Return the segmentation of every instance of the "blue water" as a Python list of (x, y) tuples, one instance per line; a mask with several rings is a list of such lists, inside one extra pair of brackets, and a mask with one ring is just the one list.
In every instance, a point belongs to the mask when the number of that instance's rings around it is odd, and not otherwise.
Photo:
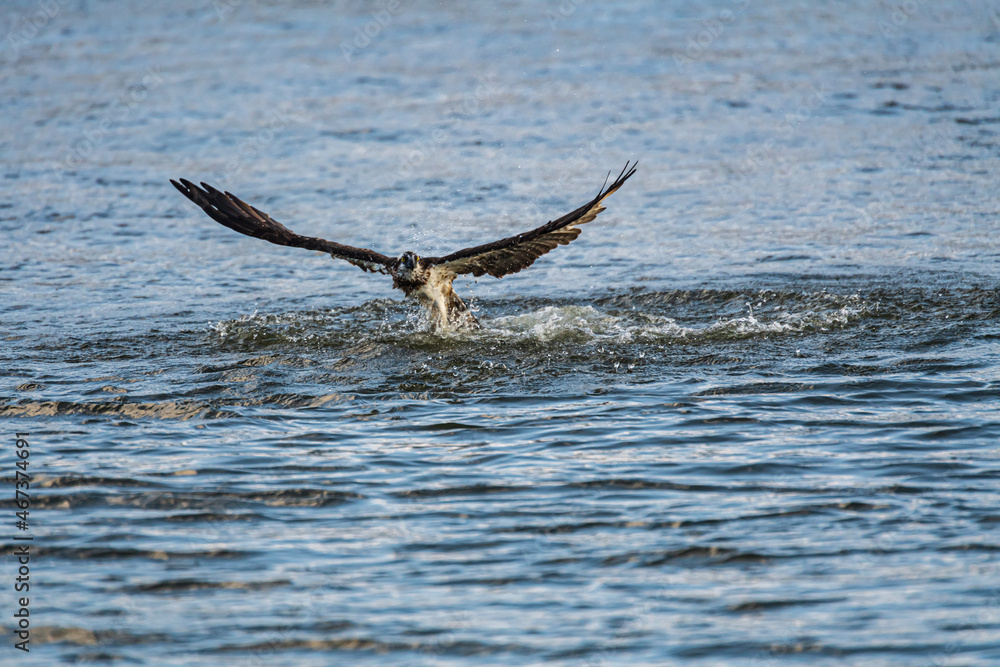
[[(1000, 10), (991, 2), (834, 3), (448, 2), (59, 2), (6, 2), (0, 52), (0, 235), (0, 416), (2, 423), (0, 606), (3, 664), (296, 665), (1000, 665), (1000, 221)], [(388, 280), (316, 253), (270, 245), (220, 227), (172, 189), (168, 178), (203, 180), (232, 191), (299, 232), (397, 255), (406, 249), (430, 256), (522, 232), (579, 206), (631, 158), (640, 169), (575, 241), (514, 276), (455, 282), (483, 324), (482, 332), (437, 335)], [(33, 542), (30, 654), (14, 650), (14, 433), (30, 432)]]

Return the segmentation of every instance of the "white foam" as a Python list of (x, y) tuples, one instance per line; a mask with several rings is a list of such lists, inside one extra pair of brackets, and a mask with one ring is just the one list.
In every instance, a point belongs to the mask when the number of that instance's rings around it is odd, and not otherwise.
[[(798, 310), (770, 309), (763, 313), (747, 304), (746, 313), (735, 317), (721, 318), (708, 324), (682, 325), (673, 318), (635, 310), (614, 314), (604, 312), (591, 305), (546, 306), (529, 312), (492, 318), (479, 316), (484, 329), (440, 332), (429, 335), (457, 341), (496, 338), (507, 341), (528, 340), (542, 343), (607, 341), (617, 343), (646, 342), (691, 342), (708, 339), (729, 340), (827, 330), (841, 328), (862, 317), (870, 308), (859, 298), (847, 302), (798, 304)], [(222, 321), (210, 326), (222, 339), (255, 340), (260, 336), (279, 335), (290, 342), (303, 342), (317, 337), (324, 338), (335, 332), (365, 334), (358, 322), (345, 321), (351, 315), (344, 312), (327, 312), (262, 314), (255, 312), (234, 320)], [(428, 323), (421, 310), (407, 311), (403, 322), (381, 302), (372, 302), (360, 308), (368, 314), (368, 321), (382, 321), (368, 336), (379, 338), (428, 335)]]

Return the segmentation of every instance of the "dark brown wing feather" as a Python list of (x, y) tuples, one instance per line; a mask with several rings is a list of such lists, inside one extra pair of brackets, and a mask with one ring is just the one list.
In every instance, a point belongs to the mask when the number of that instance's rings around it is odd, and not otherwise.
[(423, 262), (438, 265), (442, 269), (458, 274), (472, 273), (476, 277), (489, 274), (498, 278), (527, 268), (538, 258), (559, 245), (566, 245), (577, 237), (581, 230), (575, 227), (591, 221), (603, 210), (602, 201), (615, 192), (635, 173), (637, 163), (632, 165), (627, 163), (618, 178), (607, 188), (603, 187), (594, 199), (568, 214), (531, 231), (490, 243), (461, 250), (443, 257), (425, 258)]
[(275, 244), (321, 251), (349, 262), (367, 271), (387, 273), (387, 268), (394, 260), (375, 251), (348, 246), (317, 238), (298, 235), (274, 220), (267, 214), (244, 202), (228, 192), (222, 192), (205, 183), (201, 183), (201, 188), (185, 179), (178, 182), (171, 179), (171, 183), (183, 194), (200, 207), (212, 218), (224, 226), (246, 235), (268, 241)]

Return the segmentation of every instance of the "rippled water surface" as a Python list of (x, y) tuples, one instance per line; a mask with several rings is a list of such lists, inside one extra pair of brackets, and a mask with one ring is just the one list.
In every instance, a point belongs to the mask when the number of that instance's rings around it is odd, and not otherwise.
[[(4, 533), (0, 606), (3, 664), (298, 665), (1000, 665), (1000, 269), (1000, 13), (993, 3), (354, 2), (222, 2), (179, 3), (17, 2), (4, 4), (0, 205), (0, 402)], [(456, 282), (484, 325), (481, 331), (436, 335), (388, 280), (321, 255), (244, 238), (214, 223), (171, 188), (168, 178), (203, 180), (233, 191), (299, 232), (386, 251), (437, 254), (521, 232), (577, 207), (630, 158), (640, 169), (575, 241), (514, 276)], [(31, 653), (14, 651), (14, 433), (30, 433), (32, 488)]]

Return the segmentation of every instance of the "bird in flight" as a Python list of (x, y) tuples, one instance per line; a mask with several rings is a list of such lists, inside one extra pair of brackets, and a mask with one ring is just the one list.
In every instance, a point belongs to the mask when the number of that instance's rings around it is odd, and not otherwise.
[(602, 202), (621, 187), (635, 172), (637, 163), (627, 165), (610, 185), (604, 184), (596, 197), (570, 213), (530, 231), (489, 243), (464, 249), (441, 257), (421, 257), (409, 250), (393, 258), (372, 250), (357, 248), (313, 237), (296, 234), (266, 214), (228, 192), (222, 192), (203, 182), (200, 187), (185, 179), (171, 182), (178, 190), (222, 225), (243, 234), (281, 245), (320, 251), (345, 260), (366, 271), (382, 273), (392, 277), (394, 287), (415, 298), (427, 309), (433, 330), (479, 328), (478, 321), (452, 287), (453, 280), (460, 274), (471, 274), (477, 277), (488, 274), (498, 278), (521, 271), (558, 245), (568, 244), (580, 234), (578, 226), (592, 221), (604, 209)]

